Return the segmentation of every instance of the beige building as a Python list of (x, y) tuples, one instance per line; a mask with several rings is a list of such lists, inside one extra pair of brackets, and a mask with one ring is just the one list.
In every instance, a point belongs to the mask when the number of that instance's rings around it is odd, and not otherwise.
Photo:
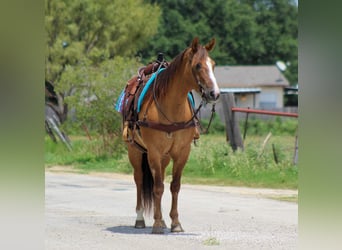
[(290, 84), (280, 70), (275, 66), (270, 66), (217, 66), (214, 71), (221, 93), (228, 92), (234, 93), (236, 105), (238, 107), (245, 107), (266, 109), (283, 108), (284, 98), (284, 88)]
[[(234, 94), (236, 107), (253, 108), (258, 109), (281, 110), (284, 106), (284, 88), (289, 86), (289, 82), (278, 68), (276, 65), (267, 65), (265, 66), (216, 66), (214, 71), (221, 93), (225, 93), (229, 92)], [(210, 116), (211, 105), (206, 105), (200, 112), (201, 117), (205, 118)], [(216, 105), (216, 111), (223, 120), (223, 109), (220, 99)], [(196, 107), (200, 102), (200, 98), (196, 93), (195, 96)]]

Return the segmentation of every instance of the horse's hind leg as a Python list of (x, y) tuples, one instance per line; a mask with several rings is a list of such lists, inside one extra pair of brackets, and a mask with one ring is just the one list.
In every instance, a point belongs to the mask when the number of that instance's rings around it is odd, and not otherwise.
[(128, 148), (128, 154), (130, 162), (132, 165), (134, 169), (134, 179), (136, 186), (137, 194), (136, 199), (137, 197), (136, 204), (136, 211), (137, 215), (135, 223), (135, 228), (145, 228), (145, 223), (143, 215), (144, 210), (142, 204), (142, 193), (143, 177), (141, 165), (142, 161), (142, 153), (131, 145), (129, 145)]

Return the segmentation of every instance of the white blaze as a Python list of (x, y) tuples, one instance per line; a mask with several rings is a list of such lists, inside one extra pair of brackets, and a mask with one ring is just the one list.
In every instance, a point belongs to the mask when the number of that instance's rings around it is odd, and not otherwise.
[(208, 57), (206, 62), (208, 67), (209, 72), (209, 76), (210, 78), (213, 83), (213, 88), (215, 95), (221, 94), (220, 93), (220, 91), (218, 87), (217, 82), (212, 69), (212, 64), (210, 59)]

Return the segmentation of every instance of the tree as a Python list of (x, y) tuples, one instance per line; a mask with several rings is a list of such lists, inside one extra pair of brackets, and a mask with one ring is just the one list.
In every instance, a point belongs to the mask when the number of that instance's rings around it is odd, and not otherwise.
[(133, 56), (137, 49), (142, 47), (150, 37), (155, 33), (160, 12), (159, 8), (155, 5), (145, 4), (138, 0), (100, 0), (96, 1), (88, 0), (61, 0), (55, 1), (49, 0), (45, 0), (45, 27), (47, 39), (46, 44), (46, 75), (49, 80), (56, 83), (60, 78), (64, 71), (66, 65), (76, 65), (84, 57), (88, 59), (94, 64), (98, 64), (108, 59), (112, 59), (116, 56)]
[(138, 52), (147, 63), (158, 52), (163, 52), (170, 58), (174, 57), (190, 43), (194, 36), (199, 36), (203, 42), (207, 41), (212, 37), (216, 37), (217, 43), (212, 55), (218, 65), (243, 65), (274, 64), (279, 60), (283, 61), (289, 65), (285, 74), (291, 83), (296, 84), (298, 76), (297, 68), (298, 62), (297, 54), (298, 23), (297, 25), (298, 11), (293, 0), (219, 0), (215, 1), (207, 0), (170, 0), (158, 1), (152, 0), (146, 2), (158, 3), (162, 11), (161, 21), (156, 34), (145, 47)]
[(158, 6), (144, 3), (140, 0), (100, 0), (96, 1), (88, 0), (45, 0), (46, 64), (45, 72), (46, 78), (54, 84), (59, 97), (61, 112), (66, 113), (68, 105), (76, 110), (76, 120), (78, 124), (86, 124), (91, 128), (97, 131), (103, 137), (105, 146), (109, 139), (120, 126), (120, 116), (114, 111), (113, 104), (127, 80), (136, 70), (139, 62), (134, 57), (136, 50), (144, 46), (146, 42), (157, 30), (157, 26), (160, 10)]
[(254, 0), (252, 1), (248, 1), (257, 13), (256, 22), (259, 26), (258, 37), (262, 38), (262, 43), (264, 48), (263, 52), (260, 56), (262, 59), (261, 63), (268, 64), (274, 64), (275, 61), (283, 61), (287, 64), (288, 68), (285, 72), (285, 75), (292, 84), (298, 84), (298, 10), (294, 0)]
[(105, 152), (112, 154), (119, 151), (117, 145), (117, 139), (121, 137), (121, 124), (122, 120), (120, 115), (114, 108), (117, 97), (119, 96), (127, 81), (136, 71), (138, 67), (138, 62), (134, 58), (130, 59), (117, 56), (113, 59), (102, 62), (100, 67), (93, 65), (91, 61), (87, 60), (82, 61), (76, 66), (66, 66), (65, 70), (59, 83), (60, 89), (71, 89), (71, 94), (65, 98), (65, 101), (76, 110), (75, 118), (72, 123), (73, 126), (82, 127), (86, 127), (90, 130), (96, 132), (102, 139)]

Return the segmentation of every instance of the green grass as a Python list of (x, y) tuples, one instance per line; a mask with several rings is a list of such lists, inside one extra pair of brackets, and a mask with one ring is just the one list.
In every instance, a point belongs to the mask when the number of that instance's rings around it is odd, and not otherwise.
[(90, 140), (85, 137), (75, 137), (71, 136), (73, 150), (71, 152), (62, 144), (60, 142), (56, 144), (51, 141), (47, 136), (45, 139), (45, 164), (47, 168), (57, 165), (71, 166), (77, 170), (79, 170), (84, 173), (95, 171), (100, 172), (108, 172), (131, 173), (132, 169), (129, 164), (127, 154), (126, 154), (122, 144), (117, 144), (116, 147), (117, 151), (111, 154), (107, 152), (104, 153), (102, 141), (96, 139)]
[[(282, 136), (271, 138), (262, 151), (263, 137), (251, 137), (245, 143), (245, 150), (233, 152), (230, 147), (226, 142), (224, 136), (217, 135), (213, 136), (201, 136), (201, 141), (199, 147), (193, 147), (188, 163), (184, 171), (184, 176), (183, 181), (187, 181), (193, 179), (202, 184), (209, 184), (230, 185), (256, 187), (283, 188), (297, 189), (298, 185), (298, 168), (292, 164), (294, 138), (287, 136)], [(272, 142), (275, 146), (278, 158), (278, 164), (275, 163), (272, 148)]]
[[(271, 136), (268, 142), (263, 149), (263, 142), (266, 136), (248, 136), (244, 144), (246, 150), (233, 152), (228, 144), (225, 140), (225, 135), (217, 133), (213, 135), (202, 135), (197, 146), (192, 145), (192, 150), (187, 164), (184, 170), (182, 178), (183, 183), (244, 186), (252, 187), (283, 188), (298, 189), (298, 168), (292, 164), (292, 160), (294, 151), (294, 136), (285, 135), (277, 136)], [(132, 169), (128, 160), (127, 153), (123, 144), (119, 141), (112, 145), (111, 152), (105, 152), (101, 140), (96, 139), (90, 140), (85, 137), (71, 137), (73, 145), (73, 151), (69, 152), (61, 143), (55, 144), (46, 136), (45, 141), (46, 148), (45, 157), (46, 168), (57, 165), (68, 165), (83, 173), (87, 173), (95, 171), (100, 172), (114, 172), (132, 174)], [(274, 162), (272, 147), (272, 143), (275, 146), (279, 163)], [(171, 167), (167, 167), (167, 180), (171, 180)]]

